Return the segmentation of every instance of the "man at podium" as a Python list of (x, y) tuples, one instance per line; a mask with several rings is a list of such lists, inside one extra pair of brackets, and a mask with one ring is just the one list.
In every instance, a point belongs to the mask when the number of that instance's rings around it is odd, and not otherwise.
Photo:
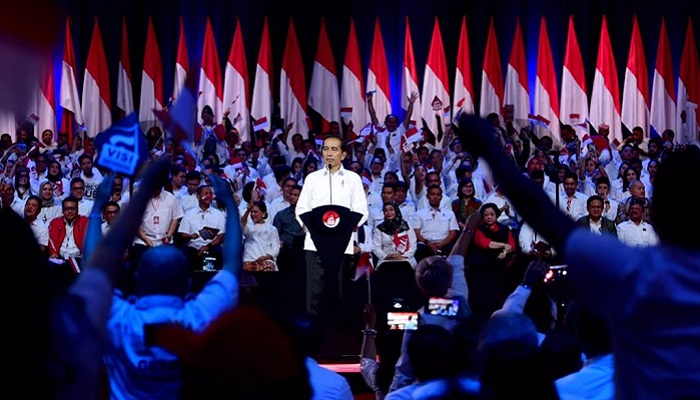
[(313, 172), (306, 177), (296, 207), (296, 216), (306, 233), (304, 246), (307, 272), (306, 304), (307, 312), (314, 315), (320, 312), (334, 311), (340, 303), (344, 267), (350, 264), (353, 251), (352, 233), (368, 218), (367, 201), (360, 176), (356, 173), (345, 169), (342, 163), (347, 156), (347, 146), (337, 135), (327, 135), (323, 141), (322, 156), (325, 164), (324, 168)]

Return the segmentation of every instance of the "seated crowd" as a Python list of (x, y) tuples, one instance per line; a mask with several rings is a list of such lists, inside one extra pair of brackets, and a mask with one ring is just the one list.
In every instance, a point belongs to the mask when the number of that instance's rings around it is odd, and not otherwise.
[[(202, 109), (203, 126), (195, 133), (195, 155), (154, 127), (147, 133), (152, 171), (128, 178), (100, 167), (94, 137), (43, 132), (39, 141), (28, 126), (20, 127), (15, 143), (6, 133), (0, 141), (0, 207), (24, 220), (64, 290), (83, 284), (85, 272), (109, 256), (112, 295), (106, 320), (107, 340), (99, 347), (108, 385), (94, 390), (108, 390), (112, 398), (151, 398), (198, 397), (205, 393), (237, 393), (243, 395), (283, 394), (288, 398), (353, 398), (346, 380), (322, 367), (313, 359), (323, 338), (314, 318), (304, 318), (304, 231), (294, 211), (308, 174), (325, 166), (314, 138), (293, 132), (292, 128), (255, 132), (256, 141), (243, 141), (226, 116), (217, 124), (209, 107)], [(466, 398), (509, 398), (525, 395), (535, 398), (613, 398), (615, 394), (612, 341), (608, 320), (568, 290), (563, 252), (522, 217), (485, 158), (465, 142), (464, 135), (448, 125), (442, 147), (430, 136), (408, 148), (400, 140), (410, 123), (389, 114), (380, 129), (350, 141), (352, 125), (333, 123), (328, 134), (345, 138), (349, 146), (344, 168), (361, 176), (370, 215), (354, 233), (354, 268), (371, 264), (371, 295), (365, 311), (360, 371), (378, 399), (440, 398), (460, 394)], [(557, 210), (594, 234), (617, 237), (620, 247), (659, 245), (651, 204), (658, 167), (673, 153), (689, 150), (673, 146), (673, 131), (649, 140), (638, 127), (618, 145), (608, 140), (609, 128), (602, 124), (591, 138), (563, 125), (561, 142), (489, 117), (506, 161), (544, 192)], [(417, 313), (418, 329), (394, 331), (387, 318), (392, 311)], [(434, 315), (428, 306), (434, 298), (453, 299), (459, 311), (452, 315)], [(279, 357), (279, 365), (273, 366), (252, 360)], [(243, 293), (246, 276), (253, 278), (251, 293)], [(240, 302), (249, 294), (254, 308)], [(254, 338), (257, 328), (270, 338)], [(238, 360), (221, 361), (220, 353)], [(265, 350), (273, 339), (276, 347)]]

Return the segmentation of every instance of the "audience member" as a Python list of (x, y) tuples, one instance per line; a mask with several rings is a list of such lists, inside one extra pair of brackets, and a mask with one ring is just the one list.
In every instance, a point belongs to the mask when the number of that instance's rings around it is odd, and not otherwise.
[(685, 187), (686, 177), (700, 173), (698, 150), (676, 151), (661, 163), (657, 176), (652, 207), (652, 221), (660, 239), (657, 246), (642, 248), (630, 247), (607, 235), (597, 235), (584, 228), (577, 228), (574, 221), (546, 201), (547, 196), (515, 168), (504, 162), (501, 149), (492, 139), (488, 126), (482, 120), (462, 114), (459, 123), (460, 138), (475, 152), (487, 160), (495, 177), (502, 183), (507, 194), (522, 213), (525, 220), (546, 237), (554, 247), (560, 249), (564, 260), (569, 265), (568, 272), (569, 279), (584, 299), (602, 311), (613, 335), (613, 352), (615, 359), (616, 397), (625, 398), (659, 397), (670, 398), (695, 397), (700, 390), (696, 377), (700, 370), (700, 358), (691, 350), (698, 347), (697, 325), (694, 320), (698, 265), (693, 255), (700, 246), (697, 235), (688, 235), (682, 227), (700, 224), (700, 216), (692, 213), (681, 219), (673, 217), (680, 189)]

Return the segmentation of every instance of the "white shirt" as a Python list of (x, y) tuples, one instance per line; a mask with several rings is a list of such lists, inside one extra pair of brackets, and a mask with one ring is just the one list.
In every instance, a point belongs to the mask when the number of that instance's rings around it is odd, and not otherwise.
[[(354, 172), (346, 170), (341, 166), (333, 175), (325, 168), (311, 173), (306, 177), (295, 211), (299, 222), (303, 227), (303, 223), (299, 217), (317, 207), (331, 204), (346, 207), (352, 211), (360, 213), (362, 217), (357, 226), (365, 222), (368, 217), (367, 199), (360, 176)], [(317, 251), (309, 233), (307, 230), (304, 246), (304, 250)], [(345, 254), (353, 254), (353, 242), (351, 237), (345, 250)]]
[(68, 223), (64, 220), (66, 230), (64, 239), (60, 246), (59, 253), (62, 258), (67, 259), (71, 257), (81, 257), (81, 250), (77, 246), (73, 233), (74, 229), (75, 219), (72, 223)]
[[(559, 198), (559, 209), (568, 215), (575, 221), (584, 216), (588, 214), (587, 209), (587, 196), (583, 193), (576, 191), (571, 198), (567, 197), (565, 194)], [(556, 199), (550, 192), (550, 197), (554, 204)]]
[(39, 244), (43, 246), (48, 246), (49, 235), (48, 234), (48, 224), (44, 222), (38, 217), (34, 221), (29, 224), (36, 239)]
[(176, 198), (183, 209), (183, 214), (191, 210), (198, 208), (198, 201), (196, 192), (192, 194), (190, 194), (186, 191)]
[[(177, 232), (191, 234), (197, 233), (204, 227), (219, 229), (217, 235), (225, 233), (225, 229), (226, 215), (221, 211), (211, 206), (206, 210), (202, 210), (199, 206), (197, 209), (191, 210), (184, 214), (184, 215)], [(212, 242), (214, 238), (210, 239), (203, 239), (201, 235), (196, 238), (189, 241), (187, 245), (197, 250), (206, 245)]]
[(285, 200), (283, 196), (280, 196), (269, 202), (268, 213), (269, 215), (268, 220), (273, 221), (276, 214), (280, 211), (290, 206), (289, 202)]
[(80, 176), (83, 180), (85, 185), (84, 198), (91, 200), (94, 200), (96, 196), (98, 186), (103, 181), (103, 177), (97, 168), (93, 167), (92, 170), (93, 176), (89, 178), (85, 176), (83, 171)]
[(78, 203), (78, 214), (81, 215), (85, 216), (89, 216), (93, 207), (94, 203), (94, 201), (89, 199), (85, 197), (83, 197)]
[(418, 210), (415, 218), (417, 223), (415, 228), (420, 229), (421, 236), (432, 242), (440, 242), (448, 236), (450, 231), (459, 231), (458, 224), (454, 212), (450, 209), (441, 208), (441, 209), (426, 208)]
[[(184, 214), (182, 208), (175, 198), (173, 194), (162, 189), (160, 194), (154, 198), (150, 199), (144, 212), (140, 228), (155, 245), (162, 244), (162, 239), (166, 237), (171, 221), (182, 218)], [(145, 245), (145, 243), (140, 237), (136, 236), (133, 244), (138, 244)]]
[(611, 400), (615, 398), (614, 370), (614, 358), (612, 354), (606, 354), (588, 360), (581, 370), (556, 380), (555, 384), (561, 400)]
[(46, 207), (42, 207), (36, 219), (48, 225), (52, 219), (57, 217), (62, 216), (62, 206), (60, 202), (56, 201), (54, 205)]
[(270, 260), (276, 263), (276, 259), (280, 251), (281, 245), (279, 238), (279, 234), (276, 228), (266, 221), (258, 225), (249, 220), (243, 228), (244, 242), (243, 257), (243, 261), (254, 261), (263, 256), (270, 255), (274, 258)]
[(643, 221), (637, 224), (630, 220), (617, 224), (617, 234), (620, 241), (632, 246), (655, 246), (658, 242), (658, 238), (654, 229), (650, 224)]
[[(380, 267), (383, 262), (406, 261), (415, 269), (417, 263), (414, 257), (415, 252), (417, 249), (417, 238), (414, 230), (409, 223), (409, 228), (405, 233), (407, 236), (407, 245), (403, 250), (403, 252), (399, 251), (394, 241), (394, 235), (389, 235), (379, 230), (375, 230), (373, 234), (373, 252), (377, 257), (378, 261), (376, 266)], [(407, 259), (404, 260), (385, 260), (388, 254), (395, 254), (398, 253)]]

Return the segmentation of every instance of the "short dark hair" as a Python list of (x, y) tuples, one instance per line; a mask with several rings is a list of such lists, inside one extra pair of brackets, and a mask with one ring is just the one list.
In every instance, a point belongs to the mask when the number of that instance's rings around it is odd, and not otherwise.
[(110, 200), (111, 201), (106, 202), (101, 211), (103, 211), (107, 209), (107, 207), (116, 207), (119, 211), (121, 208), (121, 207), (118, 202)]
[(83, 153), (78, 157), (78, 161), (79, 165), (81, 163), (83, 159), (89, 159), (92, 163), (93, 161), (93, 156), (87, 153)]
[(39, 205), (39, 210), (40, 208), (41, 210), (43, 201), (42, 200), (39, 196), (35, 195), (31, 195), (26, 199), (25, 204), (30, 200), (35, 200), (37, 201)]
[(453, 267), (444, 257), (438, 256), (430, 256), (420, 261), (416, 267), (415, 272), (416, 284), (426, 298), (431, 296), (440, 297), (444, 296), (452, 285), (453, 275)]
[(76, 197), (72, 196), (68, 196), (62, 200), (62, 208), (65, 207), (66, 203), (71, 202), (75, 203), (76, 205), (79, 204), (79, 200)]
[(596, 195), (591, 195), (587, 200), (587, 207), (590, 207), (591, 203), (596, 200), (599, 201), (604, 204), (604, 200), (602, 196)]
[(610, 184), (610, 179), (606, 176), (601, 176), (597, 178), (595, 182), (596, 186), (597, 186), (600, 184), (607, 184), (610, 188), (611, 182)]
[(195, 170), (190, 170), (192, 171), (187, 172), (185, 178), (187, 180), (200, 180), (201, 182), (202, 177), (200, 172)]
[(79, 177), (74, 177), (76, 178), (72, 178), (70, 182), (70, 186), (72, 189), (73, 184), (76, 183), (85, 183), (83, 179)]
[(340, 141), (341, 145), (341, 151), (346, 153), (348, 152), (348, 148), (346, 143), (339, 135), (335, 134), (329, 134), (324, 137), (323, 141), (324, 145), (325, 143), (328, 139), (334, 138)]

